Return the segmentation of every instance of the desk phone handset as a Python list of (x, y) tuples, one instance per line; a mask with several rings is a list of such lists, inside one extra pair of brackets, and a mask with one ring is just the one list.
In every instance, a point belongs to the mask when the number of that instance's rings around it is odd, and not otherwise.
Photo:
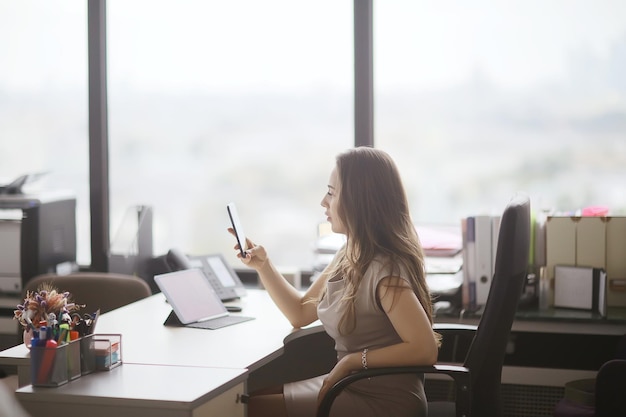
[(197, 268), (202, 270), (222, 301), (232, 300), (245, 295), (246, 291), (242, 283), (236, 273), (221, 254), (217, 254), (190, 256), (184, 254), (176, 249), (170, 249), (166, 256), (166, 262), (170, 271), (174, 271), (193, 268)]

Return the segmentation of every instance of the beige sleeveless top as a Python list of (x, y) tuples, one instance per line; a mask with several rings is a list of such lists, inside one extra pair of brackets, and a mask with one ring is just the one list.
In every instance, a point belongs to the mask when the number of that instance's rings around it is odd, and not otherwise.
[[(378, 301), (376, 294), (377, 286), (384, 277), (399, 276), (408, 281), (406, 273), (387, 270), (379, 257), (371, 263), (357, 291), (355, 308), (356, 326), (352, 332), (346, 335), (340, 334), (338, 326), (345, 307), (341, 300), (344, 290), (344, 279), (336, 279), (328, 282), (326, 295), (318, 306), (318, 316), (327, 332), (335, 341), (338, 359), (351, 352), (360, 352), (366, 348), (370, 350), (402, 342)], [(357, 415), (361, 417), (374, 416), (378, 417), (425, 416), (427, 406), (421, 377), (412, 375), (391, 375), (362, 380), (352, 384), (336, 399), (331, 410), (331, 416), (342, 416)], [(289, 417), (315, 416), (317, 394), (324, 376), (309, 380), (286, 384), (284, 391)]]

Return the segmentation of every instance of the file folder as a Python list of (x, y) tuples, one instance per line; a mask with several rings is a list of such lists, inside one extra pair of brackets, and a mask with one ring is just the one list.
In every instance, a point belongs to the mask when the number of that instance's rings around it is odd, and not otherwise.
[(493, 261), (492, 254), (493, 250), (492, 231), (492, 216), (484, 215), (473, 216), (474, 222), (474, 234), (475, 268), (476, 301), (477, 305), (484, 305), (487, 300), (493, 276)]
[(463, 279), (462, 296), (463, 308), (471, 310), (476, 310), (475, 271), (474, 263), (475, 253), (474, 247), (475, 243), (474, 230), (474, 219), (470, 217), (462, 219), (461, 225), (462, 229), (463, 249)]
[(491, 248), (492, 246), (491, 253), (491, 277), (495, 272), (495, 265), (499, 233), (501, 220), (501, 216), (497, 215), (493, 215), (491, 218)]

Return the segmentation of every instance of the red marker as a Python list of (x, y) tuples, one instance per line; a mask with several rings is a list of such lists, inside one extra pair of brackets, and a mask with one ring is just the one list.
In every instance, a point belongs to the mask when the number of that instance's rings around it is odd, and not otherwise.
[(54, 362), (56, 353), (57, 343), (54, 339), (49, 339), (45, 341), (45, 345), (42, 359), (40, 365), (39, 371), (37, 377), (38, 383), (43, 384), (47, 382), (53, 367)]

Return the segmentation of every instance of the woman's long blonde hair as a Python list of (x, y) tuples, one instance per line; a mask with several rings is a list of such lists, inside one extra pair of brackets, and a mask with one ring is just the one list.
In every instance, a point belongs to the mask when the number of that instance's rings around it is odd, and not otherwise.
[(339, 181), (339, 196), (338, 213), (347, 231), (347, 241), (326, 271), (326, 277), (344, 277), (346, 289), (343, 300), (346, 304), (345, 315), (341, 318), (339, 328), (342, 333), (349, 333), (356, 325), (354, 310), (354, 297), (364, 274), (375, 257), (380, 256), (389, 263), (384, 270), (389, 272), (392, 276), (400, 276), (401, 271), (405, 272), (412, 288), (432, 324), (433, 320), (432, 301), (425, 277), (424, 257), (422, 248), (409, 212), (408, 202), (399, 172), (394, 162), (386, 152), (368, 147), (357, 147), (337, 155), (336, 165)]

